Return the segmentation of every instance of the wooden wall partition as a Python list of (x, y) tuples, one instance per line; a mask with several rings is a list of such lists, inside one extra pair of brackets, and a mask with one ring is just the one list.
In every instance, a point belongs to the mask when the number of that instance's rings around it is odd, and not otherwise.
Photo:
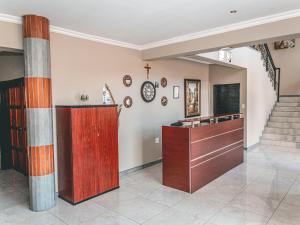
[(185, 127), (163, 126), (163, 184), (177, 189), (192, 193), (228, 171), (243, 162), (244, 146), (243, 136), (244, 124), (244, 120), (241, 118), (233, 120), (196, 127)]
[(118, 119), (117, 106), (103, 105), (105, 106), (56, 106), (57, 135), (58, 161), (58, 174), (59, 196), (71, 203), (76, 204), (90, 198), (114, 189), (119, 187), (118, 149)]
[(27, 15), (23, 17), (24, 56), (25, 58), (25, 84), (26, 106), (27, 133), (29, 172), (29, 182), (30, 208), (34, 211), (43, 211), (52, 208), (56, 203), (54, 165), (53, 131), (52, 108), (51, 81), (50, 51), (49, 26), (49, 22), (47, 18), (34, 15)]

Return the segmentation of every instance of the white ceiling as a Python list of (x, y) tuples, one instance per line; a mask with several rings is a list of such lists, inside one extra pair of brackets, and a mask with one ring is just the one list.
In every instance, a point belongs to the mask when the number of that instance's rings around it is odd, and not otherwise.
[[(190, 0), (0, 0), (0, 13), (16, 16), (21, 16), (25, 14), (38, 14), (49, 18), (52, 25), (84, 33), (103, 37), (123, 42), (139, 45), (143, 45), (193, 33), (254, 19), (297, 9), (300, 9), (300, 0)], [(238, 10), (238, 14), (230, 14), (229, 11), (234, 9)]]

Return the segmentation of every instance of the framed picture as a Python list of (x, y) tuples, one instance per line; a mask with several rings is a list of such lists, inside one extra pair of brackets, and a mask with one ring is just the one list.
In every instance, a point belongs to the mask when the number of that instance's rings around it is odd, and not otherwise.
[(189, 117), (200, 116), (201, 112), (201, 80), (185, 79), (184, 82), (185, 105), (185, 117)]
[(179, 86), (173, 86), (173, 99), (179, 99)]
[(295, 46), (295, 39), (291, 39), (293, 40), (286, 40), (274, 42), (274, 46), (275, 50), (283, 49), (294, 48)]

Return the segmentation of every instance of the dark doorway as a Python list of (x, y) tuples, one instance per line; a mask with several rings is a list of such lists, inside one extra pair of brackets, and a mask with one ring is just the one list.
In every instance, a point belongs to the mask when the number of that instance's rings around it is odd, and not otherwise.
[(237, 84), (230, 84), (214, 85), (213, 90), (214, 94), (213, 98), (214, 100), (213, 109), (214, 115), (230, 114), (235, 113), (239, 113), (240, 111), (240, 85), (239, 83)]
[(0, 136), (1, 164), (1, 169), (9, 169), (13, 168), (20, 172), (24, 174), (28, 174), (27, 144), (26, 127), (25, 95), (24, 84), (24, 78), (14, 80), (1, 82), (0, 83), (0, 116), (1, 120), (0, 124), (1, 138)]

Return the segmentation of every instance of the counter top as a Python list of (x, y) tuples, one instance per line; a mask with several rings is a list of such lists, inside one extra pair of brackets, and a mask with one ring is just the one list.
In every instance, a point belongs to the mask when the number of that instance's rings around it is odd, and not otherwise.
[(188, 127), (194, 127), (207, 125), (211, 124), (218, 123), (225, 121), (238, 119), (243, 118), (243, 114), (242, 113), (238, 113), (236, 114), (229, 114), (217, 115), (203, 117), (199, 117), (188, 119), (178, 120), (176, 123), (172, 124), (171, 125), (171, 126)]

